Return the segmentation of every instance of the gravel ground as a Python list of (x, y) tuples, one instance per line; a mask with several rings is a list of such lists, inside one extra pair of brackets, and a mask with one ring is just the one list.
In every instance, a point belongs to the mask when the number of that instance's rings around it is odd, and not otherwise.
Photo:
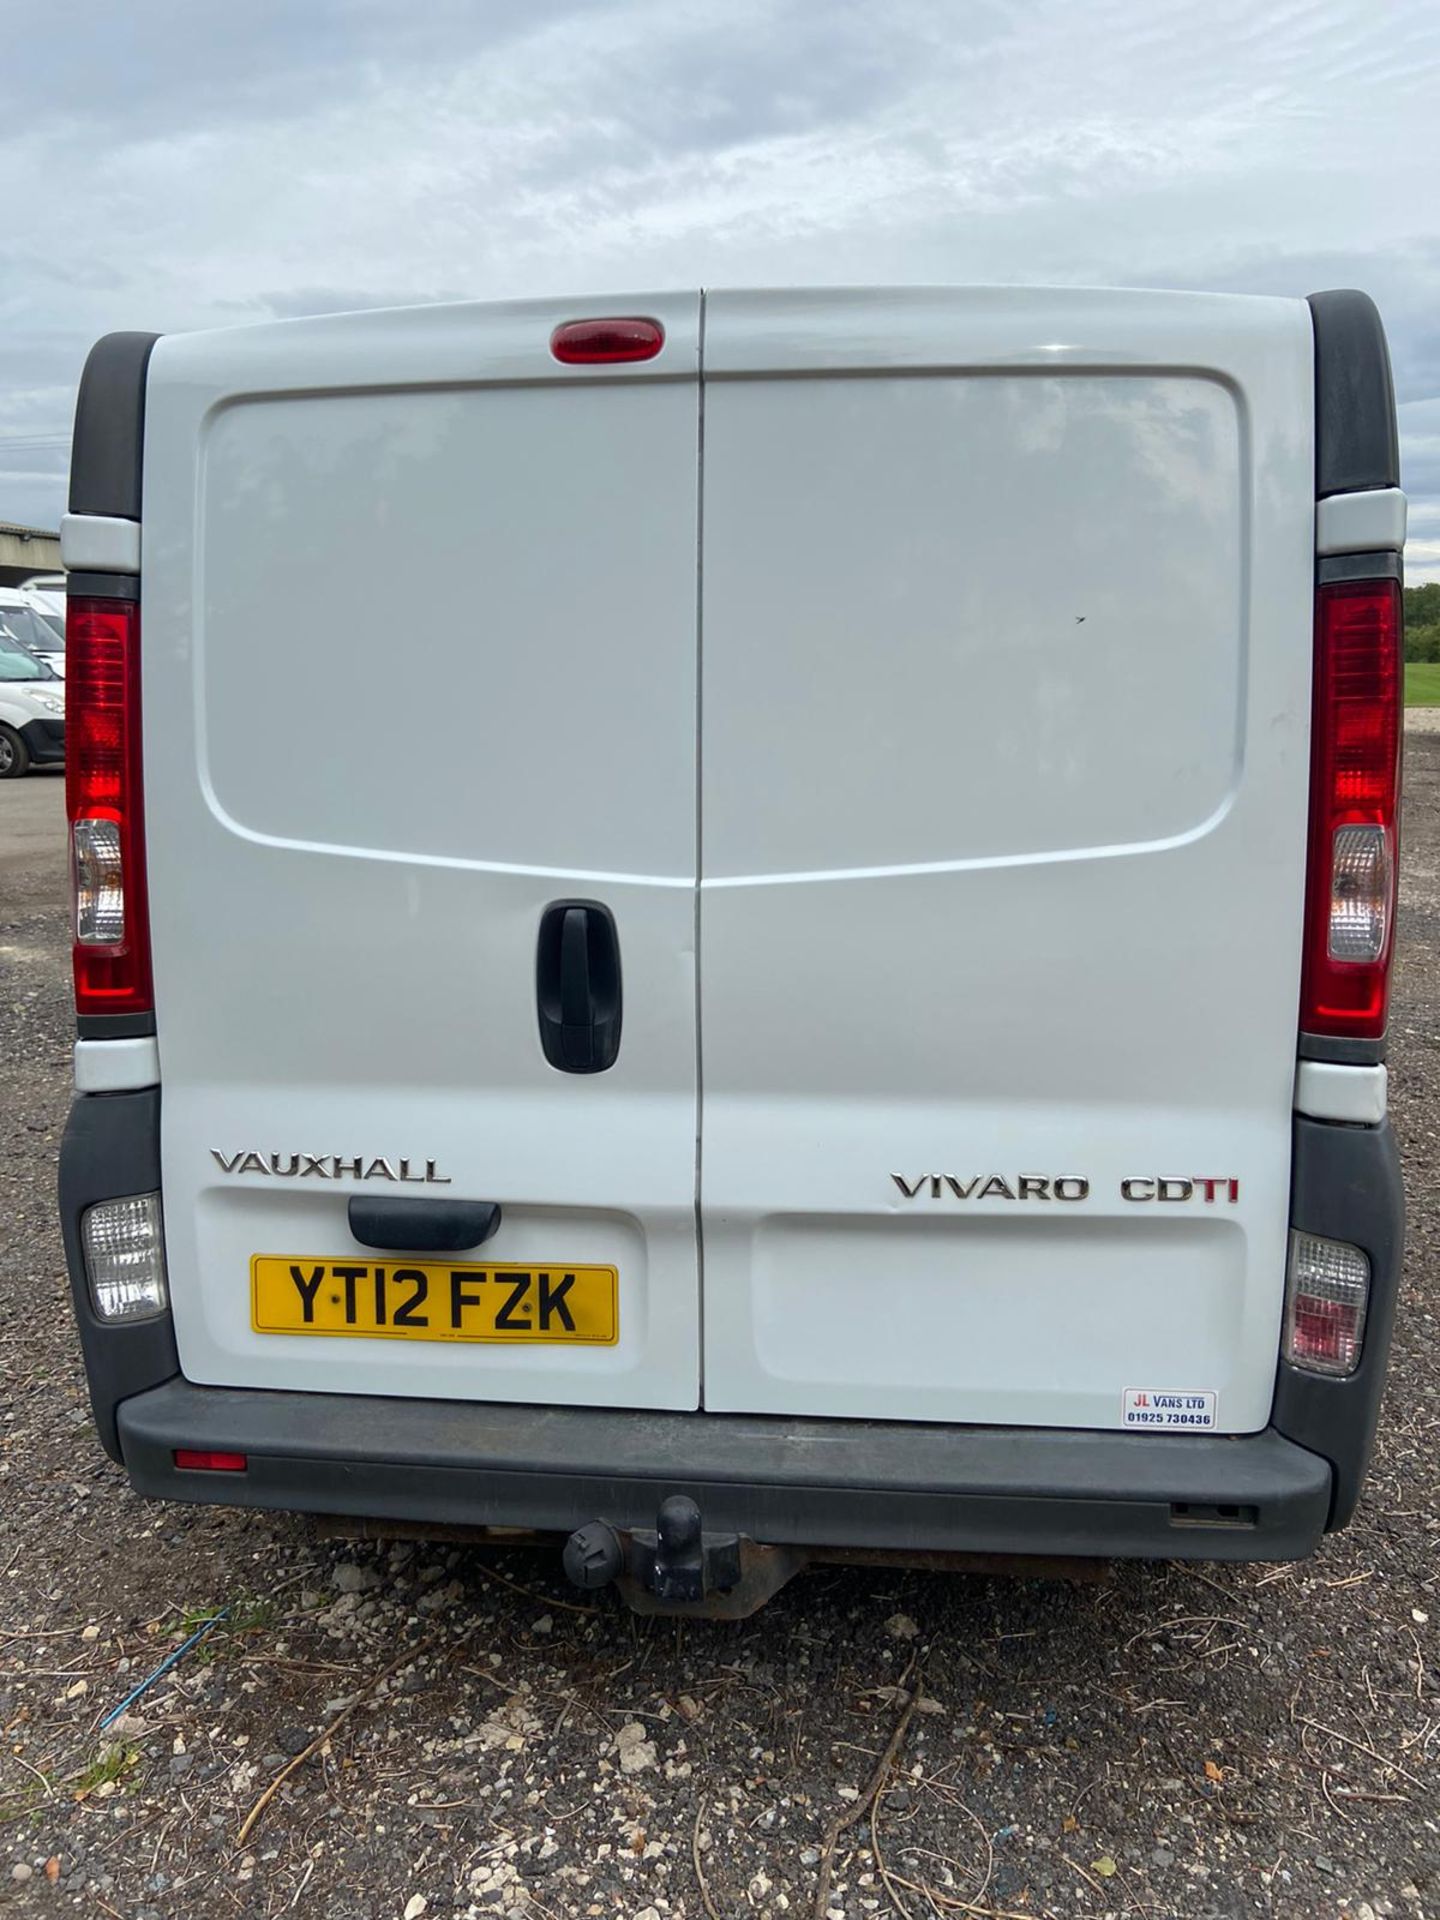
[[(800, 1578), (755, 1619), (738, 1625), (643, 1620), (574, 1597), (551, 1549), (336, 1542), (310, 1521), (141, 1504), (94, 1442), (69, 1314), (51, 1188), (69, 1092), (60, 782), (41, 778), (0, 787), (0, 1203), (10, 1230), (0, 1277), (0, 1911), (155, 1920), (194, 1914), (368, 1920), (440, 1915), (698, 1920), (774, 1914), (1042, 1916), (1440, 1916), (1440, 1688), (1433, 1653), (1439, 1622), (1434, 1152), (1440, 1125), (1440, 739), (1417, 730), (1408, 741), (1406, 891), (1391, 1090), (1410, 1180), (1410, 1263), (1381, 1446), (1359, 1521), (1303, 1566), (1194, 1568), (1122, 1565), (1072, 1583), (827, 1569)], [(105, 1734), (97, 1720), (220, 1605), (230, 1615)], [(879, 1767), (885, 1780), (871, 1818), (865, 1798)]]

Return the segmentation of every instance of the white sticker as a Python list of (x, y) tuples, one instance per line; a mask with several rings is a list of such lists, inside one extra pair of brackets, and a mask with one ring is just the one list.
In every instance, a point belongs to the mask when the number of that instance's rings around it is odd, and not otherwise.
[(1217, 1396), (1216, 1391), (1165, 1391), (1131, 1388), (1124, 1391), (1122, 1399), (1122, 1424), (1128, 1428), (1203, 1430), (1214, 1428), (1216, 1420)]

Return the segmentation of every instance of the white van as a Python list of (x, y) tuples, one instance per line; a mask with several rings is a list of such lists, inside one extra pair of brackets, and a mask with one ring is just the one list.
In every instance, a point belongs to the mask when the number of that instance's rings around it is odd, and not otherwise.
[[(640, 1602), (744, 1609), (815, 1551), (1297, 1558), (1352, 1514), (1372, 1440), (1398, 1281), (1403, 1211), (1383, 1065), (1395, 889), (1402, 500), (1388, 354), (1374, 306), (1358, 292), (1291, 300), (1137, 292), (920, 289), (718, 293), (435, 307), (99, 342), (83, 376), (66, 523), (78, 1041), (60, 1206), (100, 1438), (143, 1493), (170, 1498), (570, 1533), (570, 1572)], [(396, 586), (419, 573), (433, 584), (414, 705), (396, 710)]]
[(7, 630), (3, 609), (0, 605), (0, 779), (18, 778), (39, 767), (63, 765), (65, 757), (65, 687), (53, 669)]
[(53, 610), (63, 615), (66, 595), (66, 577), (63, 573), (55, 574), (35, 574), (27, 577), (23, 584), (25, 591), (34, 595)]
[(64, 678), (64, 614), (51, 612), (43, 597), (28, 590), (0, 587), (0, 637), (17, 643), (44, 661), (59, 677)]

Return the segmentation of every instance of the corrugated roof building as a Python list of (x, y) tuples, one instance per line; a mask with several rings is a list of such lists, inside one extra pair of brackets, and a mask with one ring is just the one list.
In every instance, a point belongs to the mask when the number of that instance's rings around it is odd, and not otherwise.
[(18, 585), (33, 574), (59, 572), (61, 567), (59, 536), (56, 532), (0, 521), (0, 584)]

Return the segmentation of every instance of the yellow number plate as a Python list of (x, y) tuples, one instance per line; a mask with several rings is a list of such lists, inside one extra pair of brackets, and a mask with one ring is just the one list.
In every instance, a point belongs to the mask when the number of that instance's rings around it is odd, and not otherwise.
[(251, 1325), (256, 1332), (461, 1342), (614, 1345), (618, 1338), (618, 1273), (614, 1267), (556, 1265), (521, 1267), (406, 1261), (339, 1261), (323, 1258), (255, 1255), (251, 1262)]

